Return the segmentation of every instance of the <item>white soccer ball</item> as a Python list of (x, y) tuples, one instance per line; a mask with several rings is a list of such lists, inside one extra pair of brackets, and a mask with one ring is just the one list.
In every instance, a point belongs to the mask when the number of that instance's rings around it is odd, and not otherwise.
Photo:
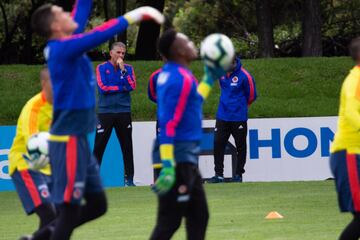
[(28, 162), (30, 168), (33, 169), (40, 169), (46, 166), (49, 162), (49, 151), (48, 142), (50, 134), (47, 132), (40, 132), (31, 136), (28, 141), (26, 146), (28, 154), (28, 158), (26, 159)]
[(225, 71), (227, 71), (231, 68), (233, 60), (235, 56), (235, 52), (233, 44), (231, 40), (225, 34), (215, 33), (208, 36), (202, 41), (200, 51), (200, 55), (204, 62), (208, 67), (215, 68), (221, 68)]

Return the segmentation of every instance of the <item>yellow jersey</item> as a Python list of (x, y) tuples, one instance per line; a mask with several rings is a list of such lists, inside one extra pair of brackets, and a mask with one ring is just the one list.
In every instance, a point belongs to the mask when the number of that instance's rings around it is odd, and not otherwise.
[(350, 72), (343, 83), (341, 90), (340, 102), (339, 115), (337, 127), (337, 131), (335, 135), (333, 143), (331, 147), (331, 152), (334, 152), (342, 150), (346, 150), (350, 153), (360, 154), (360, 66), (355, 66)]
[[(15, 170), (21, 171), (22, 170), (28, 169), (28, 165), (26, 161), (22, 155), (27, 153), (26, 146), (28, 140), (30, 136), (38, 132), (43, 131), (49, 131), (51, 123), (52, 117), (52, 105), (47, 102), (43, 93), (39, 93), (33, 97), (26, 103), (21, 112), (17, 123), (16, 134), (11, 147), (9, 154), (9, 174), (12, 175)], [(40, 170), (43, 174), (50, 175), (51, 173), (49, 163), (47, 166)]]

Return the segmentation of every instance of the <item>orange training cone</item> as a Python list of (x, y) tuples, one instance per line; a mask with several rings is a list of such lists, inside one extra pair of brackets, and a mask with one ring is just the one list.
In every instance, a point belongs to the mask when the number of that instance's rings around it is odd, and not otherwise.
[(269, 213), (268, 214), (265, 218), (266, 219), (280, 219), (284, 218), (282, 215), (275, 211), (273, 211)]

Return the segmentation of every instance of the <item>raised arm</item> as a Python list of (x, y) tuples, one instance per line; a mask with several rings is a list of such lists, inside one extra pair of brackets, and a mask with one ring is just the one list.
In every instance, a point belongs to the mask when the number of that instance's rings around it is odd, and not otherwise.
[(206, 100), (210, 93), (214, 83), (214, 80), (220, 78), (220, 76), (224, 75), (226, 73), (221, 69), (214, 69), (210, 68), (205, 65), (204, 69), (204, 73), (202, 81), (200, 83), (197, 88), (197, 92), (202, 96), (203, 100)]
[(92, 4), (92, 0), (76, 0), (73, 9), (71, 13), (71, 15), (75, 21), (76, 22), (78, 23), (78, 27), (75, 31), (74, 34), (78, 34), (84, 32), (89, 17), (91, 12)]
[(108, 41), (110, 39), (114, 36), (125, 31), (129, 24), (137, 23), (143, 20), (150, 20), (152, 19), (159, 23), (163, 23), (164, 19), (163, 15), (155, 9), (150, 7), (140, 7), (140, 8), (133, 10), (118, 18), (112, 19), (106, 22), (89, 32), (81, 34), (76, 34), (64, 39), (60, 39), (60, 43), (59, 54), (66, 58), (67, 57), (72, 58), (81, 55), (104, 42)]

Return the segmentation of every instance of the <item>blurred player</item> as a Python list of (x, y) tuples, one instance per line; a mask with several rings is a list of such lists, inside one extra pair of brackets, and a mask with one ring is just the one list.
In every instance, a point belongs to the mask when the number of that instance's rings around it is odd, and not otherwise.
[(351, 212), (353, 215), (353, 219), (347, 227), (343, 231), (339, 239), (342, 240), (356, 240), (360, 238), (360, 38), (355, 38), (350, 45), (350, 54), (357, 65), (352, 69), (342, 85), (340, 100), (340, 105), (337, 131), (331, 149), (330, 163), (332, 172), (335, 178), (336, 188), (338, 196), (339, 205), (341, 212)]
[[(83, 33), (91, 10), (92, 0), (78, 0), (72, 13), (64, 12), (61, 7), (49, 4), (44, 5), (37, 9), (32, 16), (32, 26), (37, 33), (49, 40), (44, 51), (45, 57), (48, 63), (54, 94), (54, 109), (50, 140), (50, 159), (53, 171), (53, 178), (54, 184), (52, 194), (54, 202), (59, 205), (59, 214), (51, 240), (65, 240), (69, 239), (75, 227), (99, 217), (105, 213), (107, 209), (106, 197), (100, 179), (98, 165), (90, 150), (89, 144), (87, 140), (87, 134), (93, 131), (95, 126), (95, 78), (90, 60), (85, 53), (91, 49), (108, 40), (115, 35), (125, 31), (129, 24), (136, 23), (142, 20), (155, 18), (158, 22), (163, 22), (163, 16), (155, 9), (148, 7), (138, 8), (116, 19), (112, 19), (89, 32)], [(81, 203), (85, 198), (85, 204)]]
[(188, 68), (190, 64), (197, 56), (197, 52), (192, 42), (184, 34), (169, 30), (160, 37), (158, 48), (160, 53), (169, 61), (163, 67), (157, 81), (157, 102), (158, 106), (157, 115), (159, 123), (160, 132), (155, 144), (153, 154), (154, 163), (161, 159), (162, 166), (160, 174), (152, 189), (159, 195), (158, 204), (157, 222), (150, 239), (170, 239), (181, 224), (182, 217), (186, 218), (186, 225), (187, 239), (204, 239), (209, 216), (206, 198), (198, 168), (198, 155), (200, 151), (200, 142), (202, 135), (202, 103), (209, 93), (213, 84), (213, 79), (209, 74), (205, 75), (204, 80), (198, 85), (197, 81)]
[[(157, 98), (156, 89), (157, 81), (161, 71), (161, 67), (160, 69), (158, 69), (154, 72), (151, 75), (149, 79), (148, 86), (148, 97), (153, 103), (157, 104)], [(154, 180), (155, 182), (158, 177), (160, 173), (161, 167), (161, 161), (160, 159), (156, 159), (158, 160), (157, 162), (153, 162), (153, 166)], [(156, 137), (158, 137), (159, 131), (160, 131), (157, 119), (156, 121), (156, 130), (155, 128), (156, 133)]]
[[(51, 201), (48, 184), (50, 181), (50, 165), (38, 171), (33, 170), (29, 168), (28, 164), (24, 158), (27, 152), (26, 145), (30, 136), (41, 131), (49, 131), (52, 117), (52, 92), (48, 69), (44, 67), (40, 73), (42, 91), (30, 99), (25, 105), (22, 110), (17, 123), (16, 135), (9, 153), (9, 162), (10, 168), (9, 172), (17, 192), (25, 210), (28, 215), (36, 213), (40, 220), (39, 226), (39, 230), (46, 226), (55, 219), (56, 215), (55, 208)], [(39, 239), (36, 231), (32, 237), (24, 237), (20, 239)], [(47, 232), (47, 237), (51, 234)]]

